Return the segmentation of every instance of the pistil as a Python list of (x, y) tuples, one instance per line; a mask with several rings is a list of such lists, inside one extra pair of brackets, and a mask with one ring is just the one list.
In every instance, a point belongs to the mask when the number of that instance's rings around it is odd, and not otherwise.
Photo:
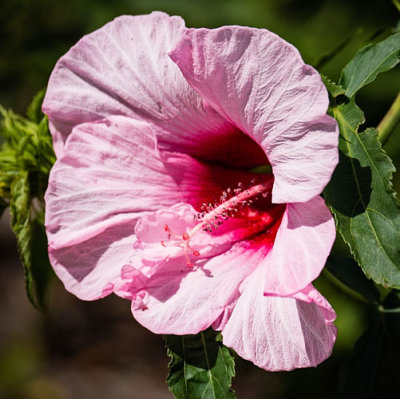
[(262, 183), (251, 187), (236, 195), (215, 208), (205, 215), (197, 225), (187, 234), (188, 238), (188, 242), (200, 230), (213, 223), (213, 221), (219, 218), (225, 219), (225, 215), (232, 209), (237, 209), (238, 206), (245, 204), (251, 204), (252, 200), (251, 199), (261, 194), (267, 193), (271, 190), (272, 186), (272, 181), (268, 181), (267, 183)]
[[(241, 207), (250, 205), (257, 196), (261, 195), (265, 198), (271, 192), (273, 181), (272, 178), (266, 182), (254, 185), (248, 188), (244, 188), (241, 182), (237, 189), (233, 190), (234, 196), (227, 198), (233, 192), (229, 189), (221, 196), (221, 203), (214, 206), (210, 204), (208, 206), (204, 204), (202, 208), (208, 210), (194, 218), (199, 221), (189, 232), (185, 232), (181, 235), (172, 232), (168, 225), (164, 225), (164, 229), (168, 234), (168, 239), (174, 238), (175, 244), (182, 246), (187, 266), (192, 267), (195, 265), (190, 261), (189, 253), (196, 257), (200, 256), (199, 251), (195, 250), (190, 246), (190, 242), (197, 233), (202, 230), (210, 232), (212, 229), (217, 227), (215, 223), (222, 224), (222, 220), (228, 219), (230, 215), (235, 214), (238, 210)], [(165, 248), (168, 245), (162, 240), (161, 243)]]

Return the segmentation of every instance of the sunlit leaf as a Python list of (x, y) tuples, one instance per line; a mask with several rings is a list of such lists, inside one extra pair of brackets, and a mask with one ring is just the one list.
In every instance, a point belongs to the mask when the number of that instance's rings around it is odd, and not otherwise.
[(21, 172), (18, 177), (15, 178), (11, 187), (11, 198), (10, 202), (11, 222), (11, 226), (16, 236), (18, 248), (24, 268), (26, 289), (29, 298), (32, 303), (36, 303), (33, 291), (32, 282), (31, 257), (31, 248), (32, 226), (30, 219), (30, 198), (28, 174), (27, 172)]
[(343, 69), (339, 83), (345, 90), (345, 95), (350, 98), (360, 89), (374, 80), (379, 73), (386, 71), (394, 67), (400, 60), (400, 32), (390, 36), (384, 40), (376, 44), (370, 44), (360, 50), (350, 62)]
[(47, 252), (47, 241), (44, 226), (44, 205), (43, 198), (47, 185), (49, 172), (55, 158), (51, 143), (51, 136), (48, 129), (47, 120), (40, 112), (40, 105), (43, 95), (39, 94), (34, 100), (28, 111), (31, 120), (0, 108), (2, 119), (0, 127), (0, 135), (5, 139), (0, 147), (0, 213), (9, 205), (11, 214), (11, 226), (16, 236), (19, 253), (24, 268), (27, 294), (30, 300), (36, 307), (40, 308), (44, 306), (44, 298), (47, 286), (53, 273), (49, 263)]
[(332, 81), (327, 77), (323, 75), (321, 75), (322, 80), (325, 85), (327, 88), (329, 93), (332, 97), (336, 97), (345, 93), (345, 91), (343, 87), (337, 84)]
[(332, 111), (339, 125), (341, 135), (339, 144), (340, 154), (340, 162), (335, 170), (331, 181), (325, 190), (325, 197), (334, 212), (337, 221), (338, 229), (349, 246), (357, 261), (367, 276), (376, 282), (388, 287), (400, 288), (400, 208), (391, 183), (392, 174), (395, 170), (390, 159), (383, 150), (377, 138), (377, 131), (373, 129), (368, 129), (360, 133), (356, 131), (363, 120), (363, 114), (353, 101), (344, 103), (333, 106)]
[(43, 211), (38, 204), (32, 203), (31, 195), (29, 187), (29, 176), (28, 172), (20, 172), (20, 174), (15, 178), (11, 187), (10, 211), (11, 213), (11, 226), (16, 236), (18, 249), (24, 269), (26, 289), (28, 297), (32, 303), (39, 308), (44, 308), (44, 298), (47, 286), (53, 275), (49, 262), (47, 252), (47, 241), (44, 228), (43, 217)]

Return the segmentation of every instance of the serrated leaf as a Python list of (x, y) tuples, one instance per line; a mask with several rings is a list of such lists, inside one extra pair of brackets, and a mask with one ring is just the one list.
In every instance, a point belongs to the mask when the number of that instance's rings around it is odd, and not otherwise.
[(165, 337), (169, 355), (171, 359), (169, 366), (170, 370), (167, 380), (170, 389), (177, 399), (234, 399), (236, 394), (230, 389), (232, 377), (234, 376), (234, 361), (229, 349), (224, 346), (218, 339), (218, 334), (211, 328), (196, 335), (191, 335), (179, 336), (169, 335)]
[(331, 254), (328, 258), (326, 265), (327, 270), (342, 284), (352, 291), (353, 295), (355, 293), (362, 296), (368, 301), (372, 303), (378, 303), (379, 297), (379, 291), (372, 282), (368, 279), (366, 277), (354, 260)]
[(48, 126), (48, 120), (46, 115), (40, 121), (37, 126), (36, 134), (37, 142), (36, 150), (37, 152), (37, 158), (41, 160), (40, 165), (41, 172), (47, 176), (56, 159), (52, 143), (52, 138)]
[(32, 303), (36, 303), (33, 292), (32, 281), (32, 277), (30, 251), (32, 232), (32, 227), (30, 219), (30, 203), (29, 180), (27, 172), (21, 172), (17, 178), (15, 178), (11, 186), (11, 198), (10, 202), (11, 226), (16, 236), (18, 248), (24, 268), (26, 290), (29, 298)]
[(37, 124), (21, 116), (14, 113), (14, 112), (5, 110), (4, 108), (0, 106), (0, 113), (2, 117), (2, 120), (0, 132), (1, 136), (5, 139), (5, 143), (7, 147), (15, 150), (21, 146), (21, 141), (27, 137), (33, 137), (37, 128)]
[(363, 112), (355, 105), (353, 100), (333, 107), (333, 113), (339, 125), (341, 136), (339, 142), (340, 160), (330, 182), (325, 190), (325, 198), (333, 211), (336, 219), (339, 230), (366, 275), (374, 281), (387, 287), (400, 288), (400, 208), (391, 184), (391, 178), (395, 169), (390, 159), (383, 150), (377, 138), (377, 131), (373, 129), (368, 129), (360, 133), (356, 132), (363, 119)]
[(342, 71), (339, 84), (345, 88), (345, 95), (350, 98), (354, 96), (357, 91), (374, 80), (379, 73), (384, 72), (394, 67), (400, 60), (400, 32), (390, 36), (384, 40), (376, 44), (370, 44), (358, 51), (354, 57), (345, 67)]
[(328, 91), (332, 97), (339, 97), (337, 96), (342, 95), (345, 93), (345, 89), (341, 86), (332, 81), (327, 77), (325, 75), (321, 75), (321, 78)]
[(398, 387), (398, 377), (400, 374), (400, 313), (390, 313), (392, 307), (400, 308), (399, 291), (393, 291), (386, 300), (379, 313), (376, 309), (370, 326), (363, 336), (356, 342), (352, 358), (345, 364), (340, 373), (339, 392), (338, 398), (343, 399), (349, 399), (360, 398), (367, 399), (396, 398), (400, 396), (400, 390)]
[(32, 304), (39, 308), (44, 308), (44, 297), (47, 286), (53, 274), (48, 258), (47, 251), (47, 242), (43, 222), (43, 214), (38, 205), (35, 206), (39, 209), (33, 209), (30, 188), (29, 176), (28, 172), (24, 171), (19, 174), (13, 181), (11, 188), (10, 204), (11, 222), (11, 226), (16, 236), (18, 249), (24, 269), (26, 289), (28, 297)]
[[(51, 136), (48, 130), (46, 117), (40, 116), (37, 123), (0, 107), (1, 118), (0, 135), (5, 139), (0, 148), (0, 211), (9, 204), (12, 218), (11, 226), (16, 236), (19, 252), (24, 269), (27, 295), (33, 305), (39, 308), (43, 307), (46, 288), (53, 274), (47, 255), (47, 241), (44, 228), (43, 213), (43, 198), (47, 185), (49, 172), (55, 158), (51, 143)], [(40, 95), (34, 101), (29, 112), (32, 119), (39, 117), (40, 103)]]

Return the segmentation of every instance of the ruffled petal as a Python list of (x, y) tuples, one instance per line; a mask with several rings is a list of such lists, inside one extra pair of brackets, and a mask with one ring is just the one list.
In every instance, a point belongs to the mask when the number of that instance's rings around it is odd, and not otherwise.
[(323, 199), (318, 196), (304, 203), (287, 204), (279, 229), (276, 235), (273, 247), (263, 262), (266, 272), (264, 279), (264, 292), (269, 295), (288, 296), (300, 291), (318, 277), (325, 264), (335, 239), (336, 233), (334, 220)]
[(202, 100), (186, 81), (178, 67), (168, 56), (185, 30), (184, 21), (179, 17), (172, 17), (160, 12), (155, 12), (149, 15), (119, 17), (98, 30), (84, 37), (58, 61), (51, 75), (43, 105), (43, 110), (49, 117), (51, 130), (54, 139), (57, 156), (61, 156), (64, 142), (74, 126), (82, 123), (94, 121), (115, 115), (121, 115), (145, 120), (164, 128), (169, 132), (165, 135), (160, 131), (159, 144), (166, 149), (190, 153), (203, 159), (215, 159), (220, 147), (245, 147), (252, 156), (242, 160), (245, 166), (254, 166), (254, 155), (259, 158), (259, 163), (265, 162), (262, 151), (254, 143), (225, 120), (212, 108), (204, 104)]
[(97, 123), (82, 124), (75, 128), (66, 145), (64, 156), (58, 159), (51, 171), (46, 196), (46, 224), (50, 247), (59, 248), (85, 241), (118, 223), (131, 223), (133, 232), (135, 220), (143, 213), (178, 201), (182, 198), (177, 191), (175, 182), (165, 171), (164, 165), (157, 155), (154, 128), (148, 124), (123, 117), (116, 117)]
[[(269, 229), (269, 234), (264, 234), (262, 246), (253, 246), (253, 239), (258, 224), (243, 217), (233, 217), (220, 225), (216, 229), (210, 228), (210, 224), (199, 221), (197, 211), (189, 204), (179, 203), (168, 208), (164, 208), (141, 217), (135, 225), (136, 240), (134, 244), (136, 258), (140, 260), (135, 264), (135, 268), (148, 277), (154, 275), (158, 269), (174, 258), (179, 258), (182, 264), (202, 265), (205, 259), (209, 259), (227, 251), (237, 242), (243, 240), (242, 248), (246, 248), (246, 252), (259, 252), (259, 259), (263, 259), (268, 253), (272, 247), (277, 227)], [(272, 223), (276, 222), (274, 218), (275, 207), (269, 215)], [(264, 229), (264, 224), (257, 229)], [(265, 213), (263, 218), (268, 218)], [(216, 222), (213, 217), (212, 222)]]
[[(236, 229), (226, 229), (217, 235), (204, 231), (201, 229), (189, 240), (183, 239), (184, 235), (189, 233), (198, 223), (195, 218), (197, 213), (195, 209), (188, 204), (176, 204), (169, 208), (160, 210), (146, 215), (139, 219), (135, 227), (136, 240), (134, 245), (135, 249), (135, 254), (140, 261), (134, 266), (143, 274), (149, 277), (156, 273), (158, 269), (166, 264), (170, 259), (179, 258), (178, 262), (180, 262), (184, 265), (189, 262), (191, 263), (217, 255), (229, 249), (236, 240)], [(236, 226), (241, 225), (239, 221), (234, 225)], [(196, 251), (196, 257), (192, 254)]]
[[(165, 113), (171, 118), (169, 104), (174, 98), (168, 93), (175, 81), (178, 80), (177, 88), (182, 86), (182, 78), (173, 63), (168, 61), (166, 55), (169, 49), (172, 49), (184, 30), (184, 21), (179, 17), (170, 17), (163, 13), (156, 12), (150, 15), (138, 16), (121, 16), (100, 29), (84, 37), (59, 60), (52, 73), (43, 105), (43, 109), (65, 140), (73, 127), (80, 123), (94, 121), (111, 115), (142, 116), (151, 119), (161, 119)], [(175, 90), (174, 97), (178, 96), (180, 90)]]
[(323, 189), (329, 180), (338, 160), (337, 144), (338, 140), (338, 131), (336, 121), (325, 114), (328, 106), (328, 95), (317, 71), (303, 62), (297, 50), (291, 45), (267, 30), (233, 26), (219, 28), (214, 30), (200, 29), (188, 29), (170, 55), (180, 68), (188, 81), (208, 103), (235, 126), (258, 142), (264, 150), (273, 168), (275, 179), (273, 191), (273, 203), (304, 202), (319, 194)]
[(239, 285), (254, 269), (261, 260), (262, 252), (248, 251), (245, 242), (238, 242), (225, 252), (217, 256), (196, 262), (194, 269), (188, 268), (183, 260), (178, 258), (169, 261), (141, 286), (136, 286), (134, 280), (131, 287), (133, 300), (132, 305), (132, 312), (136, 320), (154, 333), (171, 334), (195, 334), (205, 329), (218, 319), (225, 309), (239, 297)]
[(132, 243), (136, 240), (133, 233), (132, 222), (127, 222), (117, 223), (103, 231), (90, 240), (84, 241), (70, 246), (59, 248), (55, 248), (49, 245), (49, 258), (55, 272), (60, 279), (64, 284), (67, 290), (83, 300), (95, 300), (106, 296), (112, 293), (116, 287), (120, 286), (121, 282), (121, 270), (125, 264), (129, 264), (133, 263), (134, 252)]
[(336, 336), (336, 328), (332, 323), (335, 313), (325, 299), (311, 286), (305, 288), (304, 292), (298, 294), (301, 300), (291, 297), (263, 296), (263, 278), (259, 277), (266, 272), (262, 268), (248, 278), (239, 299), (222, 331), (224, 344), (233, 349), (242, 357), (253, 362), (257, 366), (270, 371), (290, 370), (297, 368), (315, 366), (322, 362), (330, 355)]
[(199, 208), (203, 202), (215, 201), (229, 185), (236, 184), (238, 178), (251, 179), (252, 174), (230, 169), (204, 164), (184, 154), (166, 153), (161, 154), (157, 149), (156, 134), (162, 129), (127, 117), (115, 116), (95, 123), (81, 124), (74, 129), (67, 142), (64, 156), (58, 159), (51, 172), (46, 197), (46, 225), (50, 244), (56, 247), (71, 245), (88, 239), (116, 223), (135, 220), (145, 213), (181, 202), (188, 202)]
[[(196, 333), (211, 325), (222, 325), (229, 310), (238, 298), (240, 283), (255, 270), (265, 257), (272, 246), (256, 247), (246, 240), (241, 241), (242, 236), (246, 234), (245, 230), (249, 228), (247, 221), (239, 218), (234, 218), (213, 231), (203, 231), (193, 217), (195, 210), (188, 204), (177, 204), (167, 209), (163, 209), (144, 216), (137, 223), (135, 229), (137, 240), (134, 245), (136, 261), (131, 262), (132, 274), (135, 278), (127, 277), (122, 285), (114, 292), (125, 298), (131, 297), (134, 317), (147, 328), (156, 333), (179, 334), (187, 334)], [(148, 278), (138, 281), (136, 277), (137, 273)]]
[(133, 244), (136, 239), (134, 233), (135, 223), (139, 216), (157, 207), (175, 202), (179, 197), (174, 180), (166, 174), (162, 161), (157, 157), (156, 146), (152, 127), (147, 124), (122, 117), (116, 117), (97, 123), (83, 124), (74, 129), (67, 143), (64, 156), (58, 159), (51, 172), (46, 197), (46, 226), (49, 243), (49, 256), (54, 269), (68, 290), (82, 299), (91, 300), (107, 295), (112, 292), (119, 279), (121, 269), (125, 264), (129, 264), (134, 252)]
[[(95, 299), (102, 295), (104, 286), (109, 282), (115, 285), (114, 280), (135, 251), (133, 246), (136, 241), (134, 231), (137, 218), (154, 211), (181, 202), (189, 202), (194, 206), (200, 207), (202, 203), (217, 200), (227, 186), (241, 175), (245, 181), (253, 175), (232, 169), (208, 166), (184, 154), (162, 153), (158, 151), (155, 137), (160, 128), (127, 117), (115, 116), (95, 123), (81, 124), (74, 129), (67, 141), (64, 155), (57, 160), (51, 172), (46, 197), (46, 225), (52, 262), (57, 273), (70, 291), (82, 298)], [(113, 258), (106, 254), (113, 253), (114, 245), (118, 245), (121, 252)], [(106, 251), (107, 236), (111, 252)], [(88, 285), (92, 288), (85, 292)], [(123, 241), (129, 235), (128, 242)], [(114, 226), (122, 226), (120, 230)], [(124, 244), (117, 244), (122, 240)]]

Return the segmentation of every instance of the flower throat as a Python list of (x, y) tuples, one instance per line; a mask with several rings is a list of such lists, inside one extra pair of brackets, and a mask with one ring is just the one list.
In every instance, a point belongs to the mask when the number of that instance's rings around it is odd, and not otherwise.
[(201, 212), (193, 216), (197, 223), (190, 231), (179, 234), (174, 233), (166, 223), (163, 230), (168, 234), (168, 240), (173, 240), (170, 242), (161, 241), (161, 245), (165, 247), (171, 245), (183, 247), (187, 267), (193, 267), (194, 265), (191, 260), (189, 254), (195, 257), (200, 257), (199, 251), (193, 249), (190, 245), (191, 239), (200, 231), (211, 232), (223, 223), (223, 221), (236, 216), (240, 209), (251, 205), (257, 197), (262, 196), (264, 199), (270, 195), (272, 187), (273, 180), (272, 178), (267, 181), (257, 184), (254, 178), (250, 187), (244, 188), (243, 183), (239, 183), (237, 188), (233, 190), (229, 188), (221, 194), (220, 201), (213, 204), (210, 203), (201, 205)]

